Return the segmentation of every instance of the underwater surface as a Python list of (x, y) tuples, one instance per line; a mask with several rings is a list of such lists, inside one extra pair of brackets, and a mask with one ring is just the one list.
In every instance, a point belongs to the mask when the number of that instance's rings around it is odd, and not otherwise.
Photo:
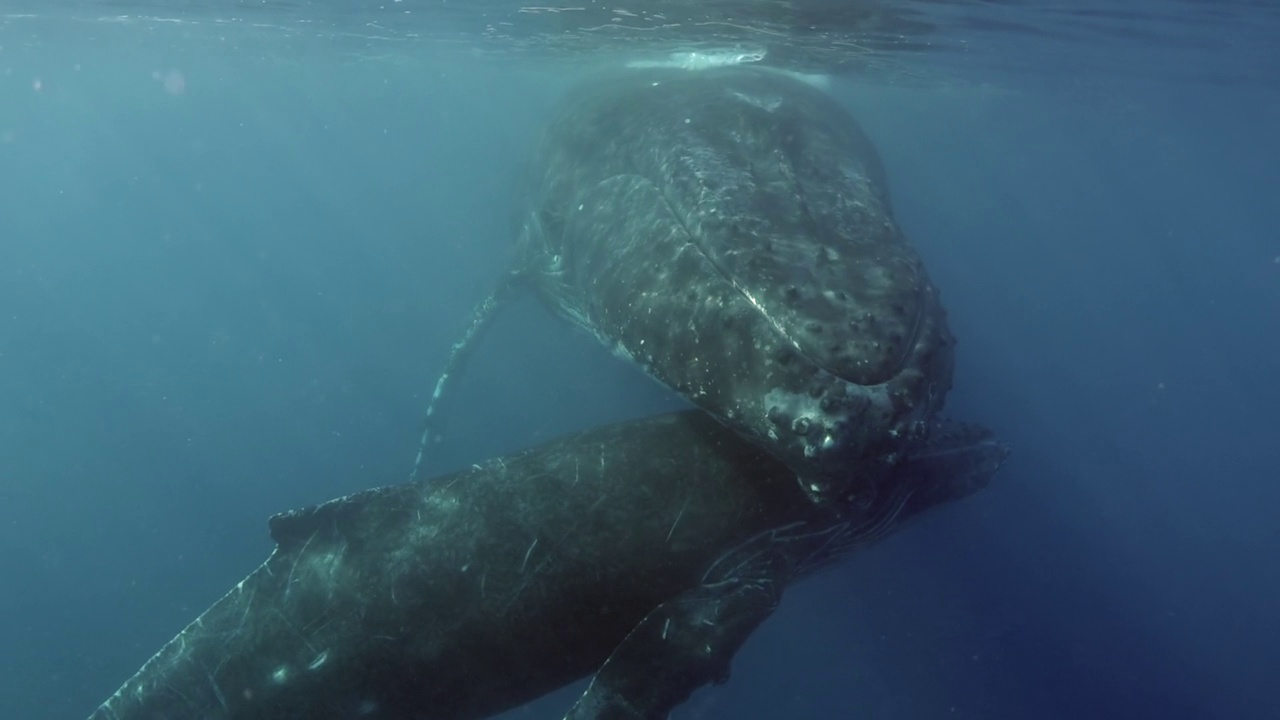
[[(269, 515), (409, 477), (433, 383), (476, 304), (511, 260), (524, 164), (543, 119), (577, 79), (626, 63), (762, 62), (818, 77), (861, 121), (886, 162), (895, 213), (939, 287), (960, 345), (948, 413), (993, 427), (1014, 452), (993, 484), (788, 591), (779, 610), (738, 654), (729, 683), (697, 692), (674, 718), (1266, 718), (1280, 716), (1274, 669), (1280, 666), (1280, 412), (1280, 8), (1268, 2), (782, 2), (571, 3), (561, 7), (502, 2), (41, 2), (0, 2), (0, 586), (0, 716), (83, 719), (181, 628), (267, 557)], [(443, 440), (430, 446), (421, 474), (435, 475), (591, 426), (683, 407), (683, 402), (527, 297), (499, 317), (449, 398)], [(578, 684), (502, 717), (559, 719), (582, 688)]]

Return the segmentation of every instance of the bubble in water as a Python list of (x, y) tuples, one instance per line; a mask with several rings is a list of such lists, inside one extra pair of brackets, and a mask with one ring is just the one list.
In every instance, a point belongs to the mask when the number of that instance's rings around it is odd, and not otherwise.
[(153, 71), (151, 75), (152, 79), (161, 83), (165, 91), (172, 95), (179, 95), (185, 92), (186, 84), (185, 77), (178, 69), (171, 69), (166, 72)]
[(165, 75), (164, 82), (164, 87), (167, 92), (173, 95), (181, 94), (185, 91), (186, 83), (184, 75), (176, 69), (172, 69)]

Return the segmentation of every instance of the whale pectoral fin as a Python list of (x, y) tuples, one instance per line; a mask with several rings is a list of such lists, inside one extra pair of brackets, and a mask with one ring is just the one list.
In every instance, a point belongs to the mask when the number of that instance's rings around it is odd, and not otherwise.
[(976, 424), (939, 417), (933, 421), (927, 438), (907, 450), (905, 459), (896, 471), (899, 476), (899, 484), (915, 488), (910, 509), (915, 511), (963, 498), (987, 486), (1009, 456), (1009, 448), (1000, 441), (991, 430)]
[(496, 284), (493, 289), (476, 307), (463, 337), (453, 344), (443, 370), (437, 380), (427, 406), (418, 450), (410, 476), (410, 482), (415, 481), (428, 444), (439, 434), (440, 423), (438, 415), (439, 405), (447, 390), (450, 383), (460, 371), (463, 362), (473, 349), (499, 309), (505, 306), (505, 301), (524, 278), (522, 270), (514, 269), (505, 274)]
[(780, 599), (781, 583), (762, 578), (737, 578), (696, 587), (658, 606), (633, 629), (602, 666), (583, 695), (566, 716), (565, 720), (661, 720), (702, 685), (723, 683), (728, 679), (731, 660), (748, 636), (774, 611)]

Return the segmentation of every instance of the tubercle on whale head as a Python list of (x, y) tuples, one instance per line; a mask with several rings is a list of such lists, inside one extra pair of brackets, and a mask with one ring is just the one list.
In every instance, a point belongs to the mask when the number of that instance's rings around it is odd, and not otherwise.
[(762, 426), (776, 455), (796, 471), (807, 496), (823, 506), (840, 501), (846, 494), (876, 496), (876, 489), (902, 458), (906, 448), (921, 441), (927, 433), (930, 419), (940, 411), (951, 382), (950, 335), (943, 335), (943, 342), (885, 384), (866, 386), (851, 383), (800, 362), (797, 371), (811, 370), (814, 374), (806, 381), (783, 377), (780, 384), (761, 397)]
[[(779, 456), (806, 478), (802, 484), (813, 501), (828, 505), (849, 493), (872, 496), (888, 470), (900, 459), (904, 445), (914, 440), (942, 405), (951, 383), (954, 366), (954, 343), (938, 293), (912, 250), (900, 246), (904, 263), (895, 274), (867, 275), (884, 284), (881, 288), (854, 290), (849, 284), (829, 285), (823, 292), (793, 284), (781, 285), (778, 297), (772, 301), (761, 296), (752, 306), (769, 321), (759, 323), (766, 333), (776, 335), (769, 361), (780, 369), (762, 403), (770, 439), (780, 449)], [(824, 305), (813, 300), (820, 296), (832, 302)], [(798, 336), (807, 332), (808, 343)]]

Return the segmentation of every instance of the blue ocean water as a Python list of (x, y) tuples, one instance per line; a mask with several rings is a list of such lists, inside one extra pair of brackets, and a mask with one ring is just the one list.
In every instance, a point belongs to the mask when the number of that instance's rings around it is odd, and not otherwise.
[[(950, 412), (993, 426), (1015, 453), (994, 484), (789, 591), (780, 610), (744, 647), (728, 684), (699, 692), (676, 718), (1277, 718), (1280, 465), (1280, 142), (1280, 16), (1270, 3), (874, 3), (901, 16), (849, 17), (850, 3), (718, 3), (729, 15), (710, 23), (689, 3), (663, 3), (669, 34), (618, 30), (643, 14), (604, 8), (602, 21), (495, 1), (441, 10), (433, 3), (33, 3), (0, 1), (0, 669), (0, 718), (84, 718), (182, 627), (266, 557), (268, 515), (408, 477), (431, 384), (472, 311), (510, 257), (521, 163), (543, 116), (577, 76), (636, 55), (761, 43), (803, 72), (839, 71), (831, 89), (856, 113), (886, 159), (896, 214), (940, 285), (960, 345)], [(529, 300), (502, 316), (469, 367), (423, 472), (437, 474), (578, 429), (682, 406), (679, 401)], [(509, 713), (518, 718), (560, 718), (573, 689)], [(760, 25), (735, 35), (734, 12)]]

